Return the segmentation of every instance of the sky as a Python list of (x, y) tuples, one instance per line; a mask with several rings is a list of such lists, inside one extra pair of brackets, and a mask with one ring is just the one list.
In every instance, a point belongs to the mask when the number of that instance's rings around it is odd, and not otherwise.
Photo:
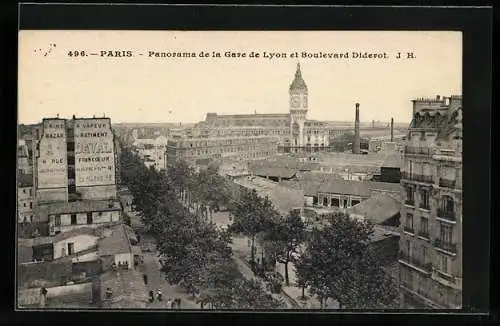
[[(397, 124), (411, 121), (412, 105), (411, 100), (418, 97), (428, 97), (458, 95), (462, 93), (462, 37), (460, 32), (390, 31), (206, 31), (34, 31), (24, 30), (19, 33), (18, 123), (38, 123), (45, 117), (82, 117), (103, 116), (110, 117), (113, 123), (133, 122), (139, 123), (197, 122), (205, 119), (206, 113), (213, 112), (220, 114), (285, 113), (289, 112), (289, 90), (298, 62), (309, 91), (309, 104), (308, 119), (335, 121), (353, 121), (355, 102), (360, 103), (360, 121), (389, 121), (392, 116)], [(149, 57), (149, 51), (169, 53), (188, 52), (197, 55), (191, 58)], [(301, 53), (348, 53), (349, 58), (302, 58)], [(387, 59), (354, 59), (351, 52), (387, 53)], [(132, 57), (100, 56), (101, 51), (132, 51)], [(264, 58), (264, 53), (284, 53), (286, 57)], [(200, 57), (202, 51), (206, 53), (221, 52), (221, 57)], [(247, 57), (225, 57), (227, 51), (234, 53), (246, 53)], [(69, 51), (85, 51), (86, 56), (68, 56)], [(259, 58), (247, 56), (252, 52), (261, 54)], [(406, 52), (413, 52), (414, 58), (406, 59)], [(297, 59), (289, 54), (296, 52), (300, 55)], [(403, 58), (395, 59), (399, 51)]]

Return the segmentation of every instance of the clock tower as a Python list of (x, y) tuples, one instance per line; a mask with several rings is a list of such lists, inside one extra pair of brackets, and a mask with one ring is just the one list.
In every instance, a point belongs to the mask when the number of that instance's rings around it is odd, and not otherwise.
[(304, 139), (304, 125), (306, 118), (308, 107), (308, 91), (307, 86), (301, 74), (300, 63), (298, 63), (296, 70), (295, 77), (289, 88), (290, 108), (290, 135), (291, 147), (293, 148), (292, 152), (298, 152), (300, 148), (304, 147), (305, 142)]

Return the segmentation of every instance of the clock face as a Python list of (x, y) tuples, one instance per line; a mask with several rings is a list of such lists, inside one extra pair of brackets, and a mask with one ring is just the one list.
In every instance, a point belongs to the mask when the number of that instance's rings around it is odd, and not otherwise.
[(291, 98), (291, 106), (295, 108), (299, 106), (300, 102), (298, 97), (295, 96)]

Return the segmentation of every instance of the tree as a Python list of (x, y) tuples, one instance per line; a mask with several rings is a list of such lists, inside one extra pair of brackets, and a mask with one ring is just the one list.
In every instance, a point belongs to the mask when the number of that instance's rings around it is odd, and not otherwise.
[(295, 267), (296, 283), (297, 286), (301, 287), (302, 291), (302, 299), (305, 299), (305, 290), (310, 284), (314, 276), (314, 267), (311, 263), (311, 258), (303, 254), (297, 258), (292, 261)]
[(283, 264), (285, 268), (285, 283), (288, 287), (289, 283), (288, 263), (292, 261), (294, 256), (298, 253), (297, 250), (299, 246), (306, 238), (306, 233), (305, 226), (299, 213), (295, 210), (290, 212), (285, 218), (280, 218), (277, 222), (272, 224), (265, 239), (273, 243), (273, 245), (269, 247), (273, 251), (273, 257), (275, 257), (278, 262)]
[(330, 224), (321, 229), (314, 228), (306, 250), (306, 263), (313, 267), (312, 277), (309, 282), (310, 286), (310, 292), (316, 294), (322, 302), (329, 298), (333, 298), (338, 301), (340, 306), (344, 305), (352, 308), (361, 306), (374, 308), (392, 301), (394, 297), (390, 284), (383, 274), (380, 263), (369, 246), (369, 238), (374, 228), (368, 223), (349, 218), (346, 214), (337, 213), (330, 216)]
[(270, 221), (275, 218), (278, 214), (273, 208), (271, 203), (268, 198), (260, 198), (255, 190), (244, 190), (235, 206), (234, 216), (234, 220), (229, 229), (233, 234), (237, 233), (241, 233), (247, 236), (251, 239), (251, 262), (255, 263), (255, 238), (257, 234), (265, 230), (270, 225)]

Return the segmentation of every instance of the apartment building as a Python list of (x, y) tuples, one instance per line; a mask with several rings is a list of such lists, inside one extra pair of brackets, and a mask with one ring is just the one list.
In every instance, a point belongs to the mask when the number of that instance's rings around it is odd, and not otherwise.
[(404, 165), (401, 184), (404, 203), (401, 210), (400, 249), (399, 257), (401, 289), (401, 304), (403, 308), (460, 308), (462, 303), (462, 183), (462, 96), (438, 97), (430, 99), (419, 98), (413, 101), (413, 119), (410, 126), (403, 155)]

